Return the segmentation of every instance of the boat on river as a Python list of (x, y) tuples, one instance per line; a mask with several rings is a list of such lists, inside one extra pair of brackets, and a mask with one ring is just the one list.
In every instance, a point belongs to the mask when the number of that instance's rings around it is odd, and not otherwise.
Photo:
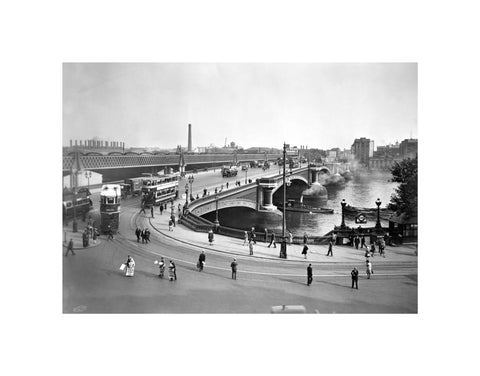
[[(322, 208), (312, 207), (308, 205), (303, 204), (299, 204), (297, 207), (294, 200), (288, 200), (287, 204), (286, 205), (285, 210), (291, 212), (315, 213), (328, 214), (332, 214), (334, 213), (334, 209), (326, 208)], [(277, 204), (277, 208), (280, 210), (283, 210), (283, 205), (281, 204)]]

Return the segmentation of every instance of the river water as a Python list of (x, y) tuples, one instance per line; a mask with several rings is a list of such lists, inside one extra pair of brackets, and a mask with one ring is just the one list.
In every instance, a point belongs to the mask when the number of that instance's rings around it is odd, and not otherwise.
[[(381, 208), (385, 208), (399, 183), (389, 182), (392, 176), (389, 172), (362, 172), (355, 175), (353, 179), (340, 186), (334, 187), (330, 186), (326, 187), (328, 192), (328, 200), (321, 202), (319, 206), (334, 209), (334, 214), (287, 212), (286, 217), (286, 227), (295, 235), (301, 235), (305, 232), (312, 235), (321, 236), (332, 230), (334, 226), (341, 224), (341, 202), (344, 198), (350, 206), (376, 208), (375, 202), (378, 197), (382, 201)], [(259, 232), (266, 228), (281, 232), (282, 221), (281, 216), (269, 216), (259, 215), (256, 211), (240, 208), (219, 210), (219, 219), (221, 224), (230, 227), (246, 229), (254, 225)], [(353, 217), (345, 217), (346, 226), (358, 227)], [(375, 221), (370, 220), (361, 227), (371, 227), (375, 225)], [(213, 221), (214, 213), (211, 213), (205, 217)], [(388, 226), (388, 221), (382, 220), (382, 226)]]

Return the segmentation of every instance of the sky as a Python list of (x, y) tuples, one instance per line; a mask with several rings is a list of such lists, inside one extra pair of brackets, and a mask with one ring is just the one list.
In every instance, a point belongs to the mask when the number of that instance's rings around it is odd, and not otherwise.
[(350, 148), (355, 138), (366, 137), (374, 140), (375, 146), (384, 145), (412, 137), (417, 139), (417, 63), (307, 63), (303, 64), (279, 63), (83, 63), (64, 63), (63, 68), (63, 146), (69, 145), (69, 140), (96, 139), (125, 142), (125, 147), (148, 147), (173, 148), (178, 145), (187, 146), (188, 124), (192, 124), (192, 147), (221, 146), (232, 141), (245, 148), (256, 146), (281, 148), (284, 142), (296, 146), (305, 145), (311, 148)]

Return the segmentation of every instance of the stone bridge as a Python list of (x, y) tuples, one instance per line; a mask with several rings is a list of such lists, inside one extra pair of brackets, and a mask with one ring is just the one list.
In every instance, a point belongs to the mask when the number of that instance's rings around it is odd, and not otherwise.
[[(278, 210), (273, 201), (273, 196), (275, 192), (283, 186), (283, 174), (274, 174), (258, 179), (251, 183), (219, 192), (217, 195), (212, 195), (201, 198), (189, 203), (188, 208), (189, 212), (199, 216), (215, 211), (218, 204), (218, 210), (235, 207), (246, 207), (254, 210), (274, 212)], [(308, 188), (313, 184), (318, 184), (319, 174), (330, 174), (346, 170), (347, 166), (340, 164), (327, 164), (322, 166), (306, 166), (290, 170), (287, 170), (286, 177), (287, 184), (291, 185), (295, 184), (303, 190)]]

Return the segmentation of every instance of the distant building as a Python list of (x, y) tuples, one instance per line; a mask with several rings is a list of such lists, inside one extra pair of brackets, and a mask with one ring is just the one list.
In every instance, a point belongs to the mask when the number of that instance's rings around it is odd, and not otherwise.
[(365, 166), (369, 166), (369, 160), (372, 156), (373, 158), (374, 141), (363, 137), (359, 139), (355, 139), (353, 143), (351, 149), (352, 153), (355, 159)]
[(354, 158), (353, 154), (352, 154), (351, 150), (347, 149), (342, 150), (344, 151), (338, 151), (337, 154), (337, 161), (344, 162), (351, 162)]
[(83, 153), (92, 152), (106, 153), (111, 152), (123, 152), (125, 148), (125, 143), (117, 141), (107, 141), (96, 139), (92, 139), (88, 140), (69, 140), (69, 146), (63, 148), (64, 153), (69, 153), (73, 151), (79, 151)]
[(404, 139), (400, 144), (399, 148), (400, 152), (400, 156), (405, 159), (406, 158), (414, 158), (417, 156), (418, 152), (418, 139)]

